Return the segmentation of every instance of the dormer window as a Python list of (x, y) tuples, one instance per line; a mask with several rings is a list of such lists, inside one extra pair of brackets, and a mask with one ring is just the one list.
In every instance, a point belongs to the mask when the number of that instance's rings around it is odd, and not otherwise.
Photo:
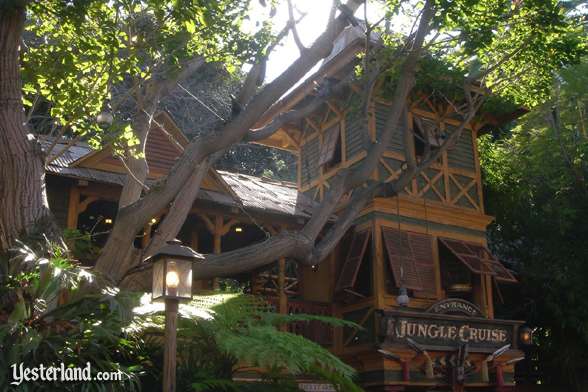
[(322, 143), (320, 148), (319, 165), (324, 167), (325, 171), (327, 171), (341, 163), (342, 157), (341, 132), (341, 123), (337, 123), (323, 131)]

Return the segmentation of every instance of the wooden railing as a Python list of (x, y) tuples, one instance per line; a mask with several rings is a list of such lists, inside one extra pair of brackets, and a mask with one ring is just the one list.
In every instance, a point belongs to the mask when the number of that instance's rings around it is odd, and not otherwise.
[[(300, 335), (321, 345), (326, 346), (332, 345), (333, 341), (333, 327), (322, 322), (313, 320), (314, 321), (299, 321), (288, 324), (288, 332)], [(327, 304), (300, 300), (288, 300), (287, 309), (287, 314), (303, 314), (321, 316), (332, 316), (331, 304)], [(268, 302), (273, 305), (278, 309), (278, 303), (276, 298), (268, 298)]]

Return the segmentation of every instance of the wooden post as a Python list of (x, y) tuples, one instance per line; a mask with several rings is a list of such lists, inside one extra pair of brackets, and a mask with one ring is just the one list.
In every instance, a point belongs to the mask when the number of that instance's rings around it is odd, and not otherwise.
[(287, 296), (285, 291), (286, 265), (286, 259), (283, 257), (278, 260), (279, 273), (278, 278), (279, 300), (279, 314), (287, 314)]
[(163, 392), (176, 392), (176, 353), (177, 347), (176, 343), (177, 323), (177, 318), (179, 301), (176, 299), (165, 299), (165, 331), (164, 352), (163, 375)]
[(433, 238), (433, 258), (435, 270), (434, 271), (435, 277), (436, 295), (436, 299), (440, 299), (443, 298), (443, 291), (441, 271), (441, 266), (439, 252), (439, 243), (438, 239), (435, 235)]
[(69, 195), (68, 205), (67, 224), (67, 229), (77, 229), (78, 217), (79, 213), (78, 208), (80, 200), (80, 192), (78, 187), (74, 185), (70, 188)]
[(382, 241), (381, 230), (381, 226), (379, 221), (376, 221), (372, 228), (372, 241), (375, 257), (372, 257), (373, 263), (372, 277), (373, 283), (373, 288), (375, 300), (375, 307), (382, 310), (385, 306), (386, 284), (385, 281), (386, 272), (385, 259)]
[(151, 225), (147, 224), (148, 225), (145, 225), (143, 229), (143, 233), (144, 233), (141, 241), (142, 243), (142, 249), (146, 249), (151, 239)]
[(491, 319), (495, 318), (494, 317), (494, 313), (493, 294), (493, 288), (492, 284), (493, 282), (493, 277), (487, 274), (486, 279), (486, 297), (488, 308), (488, 312), (487, 317)]
[[(214, 247), (213, 252), (216, 254), (220, 254), (222, 251), (222, 238), (224, 225), (224, 221), (223, 216), (216, 214), (214, 224), (214, 234), (213, 232), (214, 240)], [(214, 278), (212, 282), (212, 288), (216, 291), (219, 287), (219, 282), (218, 278)]]
[(505, 383), (504, 382), (504, 377), (502, 365), (500, 365), (500, 364), (496, 366), (496, 381), (497, 391), (501, 391), (502, 390), (501, 387), (503, 387)]
[(403, 381), (410, 381), (410, 369), (409, 360), (401, 360), (402, 371), (402, 375)]

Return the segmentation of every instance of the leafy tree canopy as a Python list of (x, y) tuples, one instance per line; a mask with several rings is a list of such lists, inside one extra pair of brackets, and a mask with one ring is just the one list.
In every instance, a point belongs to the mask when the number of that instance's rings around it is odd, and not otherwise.
[(480, 148), (486, 188), (488, 213), (497, 217), (490, 233), (496, 252), (520, 271), (521, 288), (508, 299), (509, 309), (498, 309), (502, 316), (524, 319), (537, 328), (536, 337), (538, 348), (537, 362), (542, 383), (563, 386), (568, 390), (585, 390), (588, 384), (586, 377), (588, 358), (585, 354), (588, 350), (588, 280), (588, 263), (587, 229), (588, 209), (587, 160), (588, 144), (586, 108), (588, 104), (588, 63), (585, 59), (581, 64), (563, 69), (554, 80), (550, 99), (525, 116), (510, 133), (482, 136)]
[[(543, 102), (549, 97), (553, 74), (566, 64), (577, 63), (588, 48), (583, 28), (585, 17), (574, 5), (551, 0), (513, 1), (507, 0), (477, 1), (449, 1), (441, 0), (436, 3), (437, 11), (430, 39), (426, 46), (428, 53), (421, 59), (417, 77), (417, 91), (424, 92), (442, 100), (464, 101), (464, 81), (478, 83), (492, 92), (492, 96), (488, 98), (483, 111), (500, 112), (511, 112), (517, 106), (533, 107)], [(404, 51), (405, 34), (395, 33), (385, 37), (386, 48), (381, 56), (388, 59), (394, 58)], [(401, 71), (398, 66), (392, 66), (387, 76), (392, 88)], [(395, 2), (392, 7), (402, 10)]]
[(171, 78), (195, 58), (204, 57), (207, 62), (219, 62), (228, 71), (234, 73), (244, 61), (252, 61), (269, 38), (269, 24), (264, 24), (253, 34), (246, 33), (243, 24), (249, 10), (249, 0), (229, 1), (192, 1), (91, 0), (76, 2), (52, 0), (33, 2), (28, 9), (28, 31), (30, 35), (29, 45), (23, 56), (23, 72), (25, 80), (26, 105), (32, 105), (37, 93), (50, 103), (50, 114), (59, 126), (89, 137), (97, 144), (106, 137), (122, 138), (129, 145), (136, 143), (130, 124), (130, 112), (117, 113), (115, 125), (105, 133), (96, 124), (95, 117), (109, 101), (115, 113), (131, 101), (135, 104), (143, 98), (136, 93), (140, 87), (148, 93), (150, 82)]

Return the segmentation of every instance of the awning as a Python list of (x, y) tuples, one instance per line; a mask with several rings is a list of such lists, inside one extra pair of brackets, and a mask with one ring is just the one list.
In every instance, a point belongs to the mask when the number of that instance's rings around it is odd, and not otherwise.
[(444, 238), (439, 238), (442, 243), (473, 273), (480, 274), (493, 275), (498, 281), (517, 283), (516, 279), (510, 271), (504, 267), (500, 261), (494, 257), (486, 247), (481, 245), (468, 242)]

